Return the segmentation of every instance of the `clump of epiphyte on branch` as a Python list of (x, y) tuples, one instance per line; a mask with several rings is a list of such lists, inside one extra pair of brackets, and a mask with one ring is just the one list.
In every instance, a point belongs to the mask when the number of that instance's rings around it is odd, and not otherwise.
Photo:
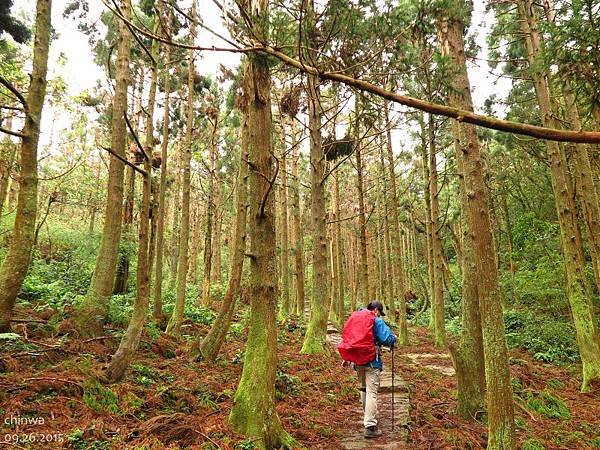
[(348, 135), (340, 140), (336, 140), (333, 136), (329, 136), (324, 140), (323, 145), (325, 156), (328, 161), (333, 161), (349, 155), (354, 151), (355, 141)]
[(285, 114), (292, 118), (296, 116), (300, 110), (301, 104), (301, 100), (302, 88), (299, 86), (293, 86), (285, 92), (282, 96), (280, 104), (281, 111)]

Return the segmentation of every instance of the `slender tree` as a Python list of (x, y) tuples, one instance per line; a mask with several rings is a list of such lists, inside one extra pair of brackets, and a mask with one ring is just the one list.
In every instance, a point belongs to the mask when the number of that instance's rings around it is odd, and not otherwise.
[[(170, 122), (170, 105), (171, 83), (171, 76), (169, 72), (169, 63), (171, 55), (171, 45), (164, 45), (164, 61), (167, 61), (163, 69), (164, 102), (163, 117), (163, 127), (162, 132), (160, 178), (159, 190), (157, 206), (155, 213), (157, 217), (156, 258), (155, 273), (155, 284), (153, 310), (152, 316), (155, 321), (162, 321), (162, 298), (163, 276), (164, 245), (165, 223), (167, 210), (166, 199), (167, 181), (169, 132)], [(168, 35), (173, 19), (173, 11), (169, 7), (166, 21), (168, 29), (162, 30), (164, 34)]]
[(204, 264), (203, 279), (201, 295), (201, 304), (207, 307), (210, 303), (211, 275), (213, 260), (213, 231), (215, 219), (215, 207), (214, 203), (216, 178), (216, 165), (218, 154), (218, 110), (212, 108), (209, 113), (210, 130), (209, 151), (209, 170), (207, 191), (208, 193), (206, 207), (205, 239), (204, 244)]
[(404, 273), (402, 268), (403, 260), (399, 217), (400, 211), (398, 196), (398, 189), (395, 170), (395, 162), (393, 154), (391, 135), (391, 130), (389, 116), (389, 104), (387, 100), (384, 100), (384, 112), (386, 128), (386, 145), (387, 163), (390, 182), (391, 218), (391, 243), (393, 255), (393, 269), (394, 277), (397, 283), (396, 293), (400, 303), (397, 312), (397, 320), (400, 327), (400, 332), (398, 338), (399, 345), (408, 345), (408, 331), (406, 311), (405, 286)]
[(429, 189), (431, 197), (431, 217), (429, 218), (432, 238), (433, 256), (434, 261), (433, 266), (434, 271), (433, 278), (433, 286), (432, 319), (434, 331), (434, 344), (438, 347), (446, 347), (444, 292), (443, 269), (442, 265), (444, 260), (442, 249), (440, 218), (437, 161), (437, 144), (436, 140), (434, 119), (433, 115), (429, 114), (427, 127), (429, 154)]
[(232, 249), (234, 253), (231, 268), (231, 277), (219, 313), (208, 334), (204, 339), (197, 338), (194, 350), (199, 346), (199, 352), (204, 359), (211, 361), (215, 360), (228, 332), (235, 308), (236, 300), (240, 296), (242, 285), (241, 281), (246, 248), (246, 233), (248, 198), (248, 141), (249, 137), (248, 116), (248, 81), (245, 74), (241, 82), (242, 92), (237, 102), (242, 115), (242, 121), (240, 134), (241, 140), (238, 176), (237, 183), (236, 218)]
[[(291, 311), (290, 286), (289, 253), (289, 241), (288, 198), (288, 188), (287, 157), (288, 149), (284, 146), (280, 160), (281, 189), (280, 194), (281, 202), (280, 206), (281, 210), (281, 270), (282, 284), (281, 288), (282, 300), (282, 311), (284, 316), (288, 316)], [(282, 139), (285, 145), (286, 116), (284, 112), (280, 114), (283, 133)]]
[[(182, 191), (181, 214), (181, 222), (178, 252), (177, 275), (177, 287), (176, 300), (173, 312), (166, 329), (167, 333), (178, 336), (183, 321), (188, 265), (189, 232), (190, 222), (190, 188), (191, 176), (190, 172), (192, 139), (194, 122), (194, 102), (195, 52), (191, 48), (188, 53), (189, 58), (188, 67), (188, 83), (187, 116), (185, 136), (185, 141), (182, 148), (181, 158), (182, 168)], [(190, 14), (190, 42), (194, 42), (196, 35), (196, 1), (193, 0)]]
[[(151, 288), (150, 284), (152, 264), (151, 241), (150, 237), (152, 189), (152, 163), (154, 140), (153, 132), (154, 128), (153, 124), (158, 75), (159, 42), (153, 39), (151, 47), (151, 77), (146, 115), (144, 148), (140, 149), (144, 156), (144, 168), (145, 174), (143, 179), (142, 198), (138, 243), (138, 251), (136, 281), (136, 297), (130, 321), (117, 350), (111, 360), (105, 374), (108, 381), (115, 382), (123, 377), (138, 347), (146, 318), (149, 304)], [(154, 31), (158, 31), (160, 19), (154, 16)]]
[(358, 266), (360, 297), (359, 302), (366, 303), (370, 302), (369, 296), (371, 289), (371, 281), (369, 277), (368, 264), (367, 233), (367, 224), (364, 189), (364, 172), (360, 131), (360, 113), (358, 107), (359, 103), (365, 103), (359, 101), (359, 97), (357, 94), (356, 101), (357, 108), (355, 110), (354, 131), (356, 139), (355, 157), (356, 161), (356, 170), (357, 174), (356, 181), (356, 186), (358, 198), (359, 212), (358, 218), (359, 236), (359, 261)]
[[(93, 336), (101, 333), (108, 311), (109, 301), (113, 290), (118, 257), (119, 244), (121, 235), (122, 216), (124, 165), (119, 158), (111, 154), (109, 169), (109, 174), (105, 218), (101, 241), (94, 272), (88, 291), (81, 305), (76, 313), (76, 323), (81, 334)], [(123, 22), (119, 22), (115, 84), (115, 89), (113, 97), (111, 131), (111, 152), (125, 159), (126, 137), (126, 129), (125, 116), (127, 108), (127, 89), (129, 78), (129, 65), (131, 38), (130, 30)], [(121, 0), (120, 5), (121, 14), (126, 18), (130, 18), (131, 8), (130, 0)]]
[(299, 142), (295, 116), (297, 111), (290, 111), (291, 123), (290, 131), (292, 139), (291, 169), (290, 198), (291, 202), (290, 207), (291, 211), (292, 239), (292, 254), (294, 265), (295, 313), (298, 317), (304, 315), (305, 294), (304, 265), (304, 252), (303, 237), (301, 225), (300, 198), (300, 194), (299, 190), (300, 186), (298, 169), (299, 154), (298, 147)]

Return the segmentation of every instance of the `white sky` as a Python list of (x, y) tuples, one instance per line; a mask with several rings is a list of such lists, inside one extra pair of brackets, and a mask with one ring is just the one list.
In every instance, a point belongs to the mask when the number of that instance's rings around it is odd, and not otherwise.
[[(93, 61), (93, 55), (86, 36), (78, 31), (75, 21), (63, 19), (62, 14), (69, 0), (54, 0), (52, 24), (59, 36), (52, 44), (50, 59), (50, 79), (57, 74), (61, 74), (68, 86), (68, 95), (73, 96), (93, 87), (99, 79), (106, 83), (104, 70), (98, 67)], [(476, 110), (481, 109), (485, 100), (493, 90), (500, 98), (504, 97), (510, 88), (510, 81), (502, 78), (495, 86), (496, 77), (490, 74), (487, 63), (482, 60), (470, 63), (469, 72), (473, 93), (473, 97)], [(206, 51), (201, 53), (201, 59), (197, 60), (197, 71), (203, 74), (214, 76), (218, 71), (219, 63), (233, 69), (239, 63), (240, 55), (236, 53)], [(487, 54), (487, 48), (485, 44), (485, 38), (494, 16), (484, 14), (484, 2), (474, 2), (475, 6), (473, 25), (469, 32), (476, 35), (476, 41), (481, 48), (480, 58), (485, 59)], [(218, 9), (211, 0), (198, 0), (198, 12), (203, 21), (211, 28), (224, 35), (228, 36)], [(41, 146), (56, 141), (56, 135), (69, 126), (66, 118), (58, 118), (51, 132), (51, 120), (53, 114), (61, 114), (56, 111), (50, 111), (46, 108), (42, 127)], [(204, 46), (226, 47), (229, 45), (200, 27), (197, 44)], [(35, 6), (35, 0), (20, 0), (15, 3), (17, 14), (32, 16)], [(101, 11), (105, 8), (100, 0), (90, 0), (90, 17), (99, 17)], [(394, 147), (396, 152), (406, 139), (404, 133), (398, 131), (393, 133)], [(67, 58), (65, 66), (56, 65), (60, 54), (65, 54)], [(187, 9), (186, 2), (179, 2), (183, 10)], [(503, 110), (496, 108), (496, 114), (503, 114)], [(55, 134), (54, 139), (50, 138), (51, 133)]]

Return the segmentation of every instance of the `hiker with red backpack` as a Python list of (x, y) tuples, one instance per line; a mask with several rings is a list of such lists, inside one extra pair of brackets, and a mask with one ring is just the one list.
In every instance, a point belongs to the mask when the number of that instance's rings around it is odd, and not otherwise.
[(380, 382), (380, 377), (383, 367), (381, 356), (381, 346), (392, 348), (396, 342), (397, 338), (380, 316), (385, 316), (383, 305), (378, 301), (373, 301), (364, 309), (360, 309), (352, 314), (347, 321), (342, 332), (342, 341), (338, 346), (338, 350), (344, 361), (343, 367), (352, 362), (357, 373), (360, 384), (361, 397), (364, 413), (364, 438), (375, 438), (381, 436), (382, 432), (377, 426), (378, 422), (377, 395)]

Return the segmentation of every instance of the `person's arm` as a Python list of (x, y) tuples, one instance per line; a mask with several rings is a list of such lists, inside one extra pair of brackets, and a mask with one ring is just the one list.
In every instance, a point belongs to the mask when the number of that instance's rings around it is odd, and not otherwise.
[(380, 317), (375, 319), (374, 328), (374, 334), (377, 345), (381, 345), (391, 347), (395, 344), (397, 339), (389, 327)]

